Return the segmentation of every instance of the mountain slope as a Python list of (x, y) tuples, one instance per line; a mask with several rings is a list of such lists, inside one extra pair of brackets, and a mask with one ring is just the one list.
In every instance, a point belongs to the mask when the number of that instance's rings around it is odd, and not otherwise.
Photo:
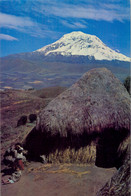
[(97, 37), (93, 35), (86, 34), (81, 32), (73, 32), (63, 36), (63, 37), (54, 43), (46, 46), (42, 48), (35, 51), (35, 52), (39, 52), (45, 55), (46, 56), (52, 54), (61, 55), (65, 56), (78, 55), (89, 56), (89, 58), (90, 60), (93, 56), (95, 60), (110, 60), (108, 61), (115, 60), (126, 61), (130, 61), (130, 58), (113, 50), (108, 47)]

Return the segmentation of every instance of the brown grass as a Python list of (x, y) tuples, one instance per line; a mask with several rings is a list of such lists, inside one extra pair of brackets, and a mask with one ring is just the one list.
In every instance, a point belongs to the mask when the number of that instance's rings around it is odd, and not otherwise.
[(59, 152), (58, 148), (55, 152), (49, 154), (48, 157), (48, 161), (51, 163), (88, 163), (95, 162), (96, 154), (96, 149), (95, 145), (92, 144), (92, 145), (84, 147), (79, 148), (81, 149), (75, 150), (73, 147), (72, 149), (69, 147), (64, 150), (60, 150)]
[(83, 175), (90, 173), (90, 171), (79, 172), (77, 171), (71, 170), (70, 168), (66, 168), (65, 166), (65, 168), (57, 170), (52, 171), (54, 170), (51, 171), (47, 171), (47, 173), (54, 173), (52, 174), (58, 173), (62, 173), (67, 174), (76, 175), (77, 177), (81, 177)]
[[(27, 173), (31, 173), (35, 174), (35, 180), (39, 180), (42, 179), (41, 175), (44, 171), (44, 173), (55, 174), (66, 174), (75, 175), (77, 177), (82, 177), (82, 176), (90, 173), (89, 169), (88, 171), (76, 171), (76, 170), (71, 168), (72, 164), (71, 163), (69, 164), (59, 164), (61, 165), (57, 164), (54, 165), (50, 164), (46, 164), (39, 167), (35, 168), (32, 167), (27, 170)], [(78, 164), (75, 166), (81, 167), (82, 167), (82, 168), (87, 166), (87, 164), (83, 165), (85, 164)], [(53, 165), (53, 169), (52, 167)], [(55, 169), (54, 167), (55, 165)]]

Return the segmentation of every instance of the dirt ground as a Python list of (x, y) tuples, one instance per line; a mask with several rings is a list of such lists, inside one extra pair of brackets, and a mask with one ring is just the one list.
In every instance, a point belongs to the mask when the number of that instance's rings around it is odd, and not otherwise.
[[(67, 164), (61, 164), (57, 165), (37, 163), (35, 162), (30, 162), (23, 172), (21, 179), (17, 182), (13, 184), (3, 185), (1, 185), (1, 196), (95, 196), (97, 192), (106, 182), (106, 181), (110, 179), (112, 175), (116, 172), (116, 168), (107, 169), (99, 168), (92, 164), (85, 165)], [(6, 179), (9, 177), (7, 176), (3, 176), (2, 179)], [(2, 177), (3, 173), (1, 173)]]

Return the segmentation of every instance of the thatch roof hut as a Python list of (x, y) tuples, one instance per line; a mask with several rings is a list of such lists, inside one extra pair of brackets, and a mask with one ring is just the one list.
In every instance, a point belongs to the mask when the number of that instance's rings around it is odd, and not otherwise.
[[(99, 156), (101, 149), (101, 144), (110, 146), (109, 150), (108, 150), (102, 154), (106, 154), (113, 150), (114, 154), (110, 156), (114, 159), (119, 144), (123, 139), (129, 133), (130, 119), (130, 110), (129, 106), (130, 102), (130, 97), (126, 89), (121, 83), (110, 71), (105, 68), (99, 68), (97, 69), (93, 69), (86, 73), (73, 85), (48, 104), (48, 106), (41, 111), (38, 118), (36, 127), (27, 139), (26, 143), (30, 143), (31, 140), (36, 141), (36, 137), (40, 137), (39, 144), (37, 144), (37, 148), (44, 149), (43, 152), (48, 154), (50, 150), (53, 150), (55, 145), (59, 148), (63, 148), (68, 146), (73, 147), (79, 148), (87, 145), (93, 140), (99, 137), (106, 139), (106, 143), (100, 140), (99, 145), (97, 152), (97, 156)], [(97, 166), (106, 166), (106, 163), (101, 163), (99, 157), (96, 161)], [(105, 157), (109, 163), (110, 162), (109, 166), (113, 165), (114, 160), (110, 161), (110, 157)], [(31, 149), (34, 144), (28, 145), (28, 149)]]

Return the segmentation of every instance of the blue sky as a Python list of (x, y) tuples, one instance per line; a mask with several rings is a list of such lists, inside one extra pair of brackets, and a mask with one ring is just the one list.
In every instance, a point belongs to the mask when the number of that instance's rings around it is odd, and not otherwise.
[(74, 31), (81, 31), (85, 33), (95, 35), (99, 37), (105, 44), (113, 49), (119, 50), (122, 53), (130, 57), (130, 0), (7, 0), (0, 0), (0, 39), (1, 49), (0, 56), (5, 56), (9, 54), (12, 54), (24, 52), (30, 52), (52, 43), (60, 38), (65, 34)]

